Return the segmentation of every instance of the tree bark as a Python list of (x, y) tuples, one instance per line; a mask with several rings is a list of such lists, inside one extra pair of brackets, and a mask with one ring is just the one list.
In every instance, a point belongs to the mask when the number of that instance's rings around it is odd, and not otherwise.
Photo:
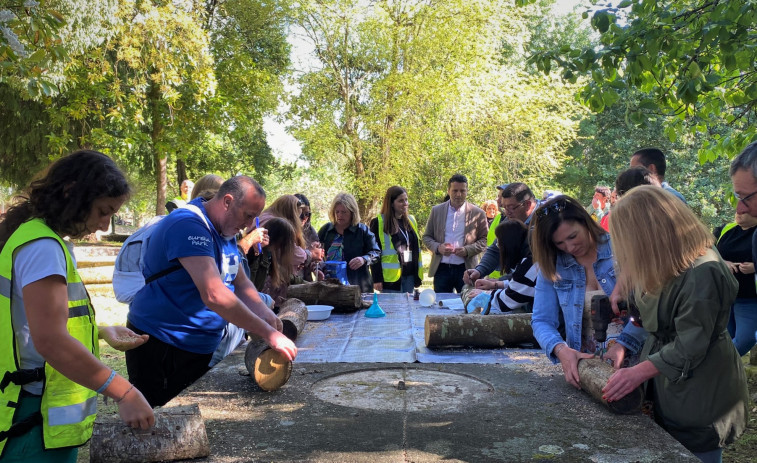
[(296, 298), (308, 305), (318, 304), (322, 304), (334, 306), (334, 313), (350, 313), (369, 306), (369, 303), (364, 304), (361, 297), (360, 286), (352, 285), (345, 286), (338, 283), (334, 283), (326, 281), (315, 282), (295, 285), (290, 285), (287, 289), (287, 296), (291, 298)]
[(602, 389), (607, 383), (610, 377), (615, 372), (614, 368), (597, 357), (592, 359), (580, 359), (578, 365), (579, 381), (582, 389), (604, 405), (613, 412), (619, 414), (632, 414), (640, 411), (643, 399), (643, 391), (641, 385), (618, 401), (608, 403), (603, 397)]
[(253, 380), (263, 391), (274, 391), (279, 389), (287, 382), (291, 375), (292, 369), (292, 362), (282, 354), (270, 348), (262, 339), (257, 338), (250, 340), (245, 353), (245, 365)]
[(131, 463), (181, 460), (205, 457), (210, 454), (209, 444), (204, 423), (197, 403), (187, 406), (155, 409), (155, 426), (148, 430), (135, 430), (125, 425), (118, 415), (100, 416), (96, 420), (90, 445), (90, 463)]
[(511, 314), (509, 315), (427, 315), (425, 322), (425, 342), (427, 347), (436, 347), (456, 345), (475, 347), (502, 347), (509, 345), (535, 342), (531, 326), (531, 314)]
[(153, 82), (150, 94), (150, 99), (152, 124), (151, 137), (152, 148), (156, 171), (156, 215), (165, 215), (167, 181), (167, 155), (161, 146), (163, 131), (162, 115), (160, 109), (160, 90), (158, 84)]
[(188, 179), (188, 176), (186, 172), (186, 162), (182, 159), (176, 159), (177, 180), (177, 184), (180, 190), (183, 181)]
[(279, 311), (278, 317), (282, 320), (283, 326), (283, 334), (293, 341), (296, 339), (300, 332), (304, 329), (308, 316), (308, 312), (304, 302), (295, 298), (290, 298), (283, 303)]

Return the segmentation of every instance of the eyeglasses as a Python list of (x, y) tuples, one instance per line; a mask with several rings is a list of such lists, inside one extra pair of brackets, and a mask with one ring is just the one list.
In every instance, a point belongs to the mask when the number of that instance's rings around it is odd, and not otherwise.
[(508, 212), (512, 212), (516, 210), (524, 204), (526, 200), (525, 200), (523, 201), (522, 201), (516, 205), (511, 205), (504, 207), (505, 211)]
[(310, 218), (312, 214), (311, 212), (301, 212), (300, 216), (299, 216), (301, 220), (305, 220), (306, 218)]
[(544, 205), (538, 208), (535, 212), (537, 219), (540, 219), (552, 213), (558, 213), (562, 212), (567, 208), (570, 203), (565, 199), (561, 199), (549, 204)]
[(742, 202), (747, 206), (748, 206), (748, 200), (754, 196), (757, 195), (757, 191), (754, 192), (742, 198), (738, 194), (734, 192), (734, 197), (735, 197), (737, 201), (741, 201)]

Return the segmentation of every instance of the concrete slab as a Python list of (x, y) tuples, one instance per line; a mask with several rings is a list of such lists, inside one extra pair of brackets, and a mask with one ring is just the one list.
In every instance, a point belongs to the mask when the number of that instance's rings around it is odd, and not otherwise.
[(613, 414), (586, 394), (566, 384), (559, 366), (552, 365), (541, 354), (525, 353), (531, 362), (504, 364), (448, 364), (296, 363), (290, 382), (277, 392), (266, 393), (253, 384), (244, 367), (243, 349), (239, 349), (166, 406), (199, 403), (211, 445), (211, 457), (195, 461), (220, 462), (287, 461), (329, 462), (483, 462), (558, 461), (583, 462), (697, 462), (696, 458), (645, 415), (620, 416)]

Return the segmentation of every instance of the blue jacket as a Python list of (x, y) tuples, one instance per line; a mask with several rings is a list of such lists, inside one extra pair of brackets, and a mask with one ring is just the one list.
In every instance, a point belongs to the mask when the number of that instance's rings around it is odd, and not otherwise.
[[(532, 319), (532, 326), (535, 338), (553, 363), (559, 361), (552, 354), (553, 349), (560, 343), (567, 342), (568, 346), (580, 352), (583, 314), (586, 285), (586, 276), (583, 266), (577, 262), (572, 255), (560, 252), (557, 257), (556, 271), (560, 278), (554, 283), (545, 278), (540, 271), (537, 278)], [(609, 296), (616, 285), (616, 279), (609, 233), (601, 237), (597, 247), (597, 260), (592, 266), (601, 288)], [(645, 330), (628, 323), (618, 339), (619, 343), (634, 353), (638, 353), (646, 337)], [(558, 330), (561, 313), (565, 324), (566, 340), (563, 340)]]
[[(356, 257), (363, 257), (368, 262), (356, 270), (352, 270), (347, 266), (347, 277), (350, 284), (360, 286), (363, 293), (373, 293), (373, 284), (370, 272), (370, 265), (378, 259), (381, 253), (374, 235), (365, 224), (360, 223), (357, 225), (348, 227), (344, 232), (343, 245), (343, 258), (347, 262)], [(338, 234), (335, 229), (333, 224), (330, 222), (321, 227), (318, 233), (318, 236), (324, 250), (327, 251)]]

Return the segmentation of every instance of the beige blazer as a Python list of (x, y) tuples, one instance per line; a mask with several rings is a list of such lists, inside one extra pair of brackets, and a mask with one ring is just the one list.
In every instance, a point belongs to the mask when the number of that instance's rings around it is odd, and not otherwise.
[[(466, 269), (473, 268), (478, 264), (480, 254), (486, 249), (486, 241), (488, 230), (486, 215), (484, 211), (470, 202), (465, 202), (465, 212), (464, 247), (466, 251), (465, 263)], [(449, 201), (433, 206), (422, 239), (425, 246), (432, 254), (432, 259), (429, 267), (428, 276), (433, 278), (443, 256), (437, 253), (437, 248), (444, 242), (447, 210), (449, 206)]]

